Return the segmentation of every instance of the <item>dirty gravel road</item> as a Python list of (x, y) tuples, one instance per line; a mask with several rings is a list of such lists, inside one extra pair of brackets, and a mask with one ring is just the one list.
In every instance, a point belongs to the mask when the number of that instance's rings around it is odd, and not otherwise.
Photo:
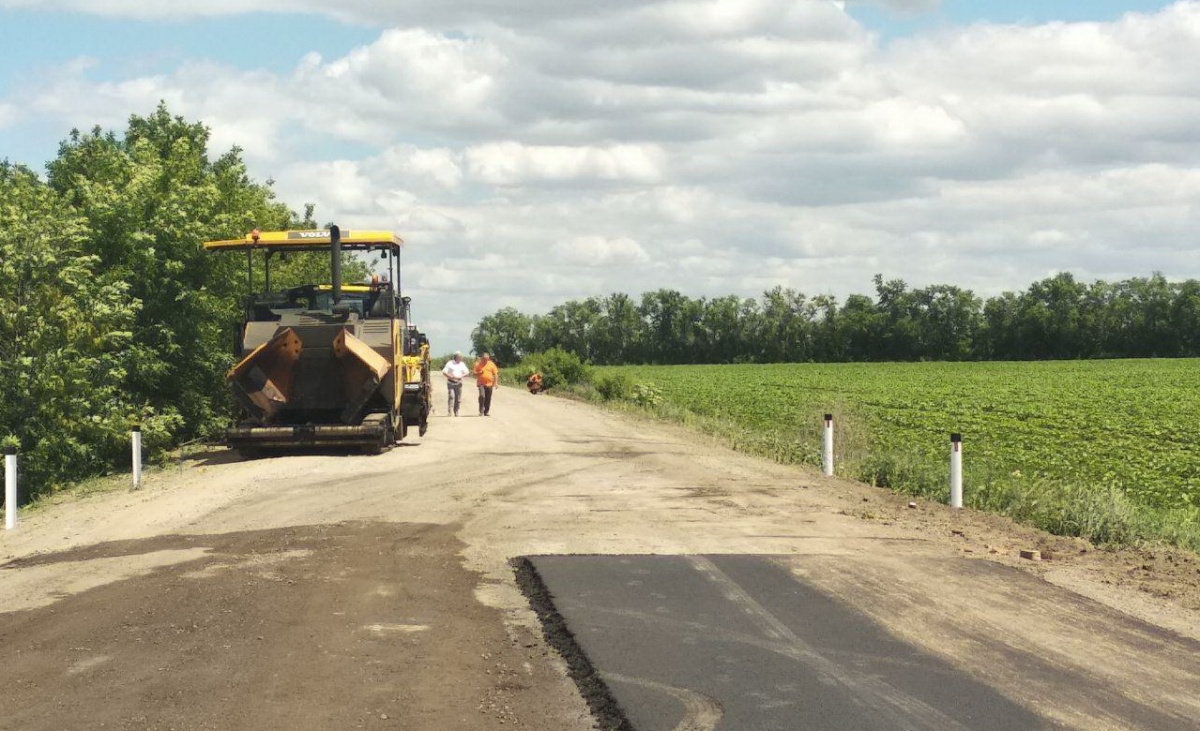
[[(1194, 654), (1179, 651), (1200, 640), (1200, 570), (1183, 554), (1109, 554), (1073, 540), (1051, 538), (997, 519), (923, 504), (915, 509), (885, 491), (739, 455), (675, 428), (509, 388), (498, 391), (492, 417), (436, 415), (428, 435), (377, 457), (309, 454), (242, 462), (222, 449), (148, 475), (144, 489), (59, 499), (28, 514), (17, 531), (0, 536), (0, 729), (496, 729), (591, 729), (593, 718), (514, 581), (511, 557), (565, 554), (763, 555), (865, 614), (892, 635), (940, 659), (1063, 729), (1138, 728), (1139, 709), (1153, 707), (1160, 717), (1200, 719)], [(1059, 669), (1087, 677), (1087, 689), (1056, 685)], [(1041, 548), (1055, 559), (1037, 564), (1016, 558), (1022, 548)], [(1039, 657), (1035, 676), (1005, 660), (1018, 655)], [(1018, 569), (983, 572), (981, 562)], [(1088, 688), (1101, 688), (1110, 702), (1100, 703)]]

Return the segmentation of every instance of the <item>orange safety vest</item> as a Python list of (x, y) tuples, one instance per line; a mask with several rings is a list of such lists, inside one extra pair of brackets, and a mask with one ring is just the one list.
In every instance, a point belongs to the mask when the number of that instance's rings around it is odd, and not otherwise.
[(478, 385), (487, 386), (495, 386), (498, 381), (498, 368), (494, 361), (489, 361), (485, 364), (479, 361), (475, 365), (473, 371), (476, 377)]

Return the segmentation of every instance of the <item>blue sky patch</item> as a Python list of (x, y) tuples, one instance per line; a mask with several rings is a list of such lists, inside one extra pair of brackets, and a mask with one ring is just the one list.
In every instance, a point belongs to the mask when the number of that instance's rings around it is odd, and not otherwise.
[(851, 16), (886, 39), (909, 36), (932, 29), (960, 26), (983, 22), (1006, 24), (1030, 25), (1050, 22), (1113, 21), (1130, 12), (1153, 13), (1172, 4), (1169, 0), (943, 0), (937, 10), (913, 13), (897, 12), (870, 4), (850, 3), (846, 7)]

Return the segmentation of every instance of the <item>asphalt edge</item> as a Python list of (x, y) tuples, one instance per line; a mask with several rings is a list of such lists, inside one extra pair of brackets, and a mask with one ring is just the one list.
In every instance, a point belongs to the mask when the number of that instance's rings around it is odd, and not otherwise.
[(573, 680), (592, 713), (598, 728), (602, 731), (636, 731), (613, 695), (580, 646), (553, 602), (553, 597), (529, 557), (515, 557), (509, 561), (514, 570), (517, 586), (525, 596), (542, 625), (544, 638), (560, 655), (566, 663), (569, 677)]

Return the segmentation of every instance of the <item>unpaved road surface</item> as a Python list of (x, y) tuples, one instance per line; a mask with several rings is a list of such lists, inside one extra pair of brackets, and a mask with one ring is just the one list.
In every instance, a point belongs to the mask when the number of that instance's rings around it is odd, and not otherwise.
[[(381, 456), (301, 455), (244, 462), (221, 450), (150, 475), (144, 489), (58, 500), (27, 515), (16, 532), (0, 535), (0, 729), (561, 729), (593, 729), (594, 719), (517, 587), (509, 560), (516, 556), (570, 554), (765, 555), (795, 576), (871, 617), (880, 631), (938, 660), (1059, 729), (1159, 728), (1162, 719), (1182, 719), (1180, 728), (1200, 728), (1200, 687), (1194, 648), (1200, 636), (1200, 573), (1192, 555), (1161, 551), (1102, 552), (1074, 540), (1050, 538), (996, 519), (908, 501), (882, 491), (738, 455), (679, 430), (602, 412), (584, 405), (501, 388), (490, 417), (436, 418), (427, 436)], [(1055, 559), (1035, 564), (1016, 558), (1021, 548), (1041, 548)]]

